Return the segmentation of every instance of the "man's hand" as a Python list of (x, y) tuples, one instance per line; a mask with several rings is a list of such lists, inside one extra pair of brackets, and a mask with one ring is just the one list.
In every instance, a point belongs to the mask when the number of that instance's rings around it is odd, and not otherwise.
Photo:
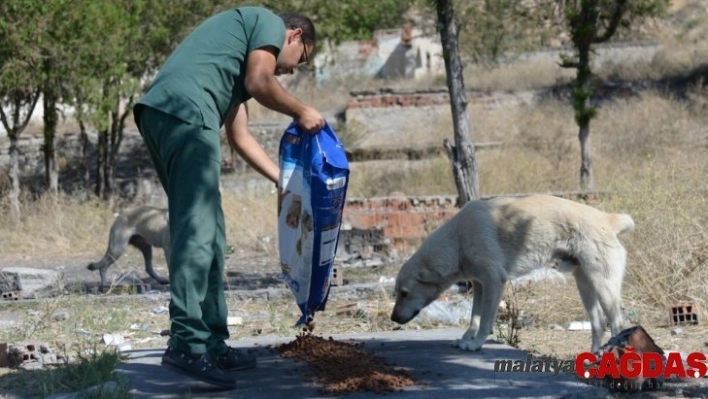
[(315, 133), (324, 128), (325, 124), (324, 118), (322, 116), (318, 111), (311, 107), (305, 106), (301, 112), (296, 119), (298, 123), (306, 132)]

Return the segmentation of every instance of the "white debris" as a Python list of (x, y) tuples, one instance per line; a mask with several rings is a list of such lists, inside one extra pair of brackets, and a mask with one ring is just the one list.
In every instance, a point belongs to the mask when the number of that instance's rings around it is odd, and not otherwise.
[(379, 284), (386, 285), (390, 285), (395, 284), (395, 279), (394, 277), (390, 277), (380, 276), (379, 280)]
[(108, 333), (103, 335), (103, 342), (105, 345), (114, 346), (120, 346), (120, 345), (125, 343), (125, 339), (123, 335), (124, 334), (114, 333), (112, 334)]
[(592, 330), (592, 327), (590, 321), (571, 321), (567, 329), (569, 331), (587, 331)]

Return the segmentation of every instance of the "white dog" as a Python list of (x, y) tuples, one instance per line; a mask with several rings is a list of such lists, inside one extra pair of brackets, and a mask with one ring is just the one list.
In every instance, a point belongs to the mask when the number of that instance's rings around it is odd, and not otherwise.
[(401, 268), (396, 279), (395, 288), (396, 301), (391, 316), (392, 321), (402, 324), (407, 323), (456, 281), (469, 281), (473, 282), (473, 306), (470, 327), (454, 345), (464, 350), (475, 351), (481, 348), (492, 328), (506, 282), (539, 268), (555, 264), (559, 270), (573, 273), (584, 305), (590, 317), (592, 329), (592, 351), (600, 348), (606, 324), (603, 314), (607, 315), (613, 336), (620, 332), (624, 323), (621, 310), (621, 290), (626, 260), (626, 252), (617, 235), (633, 230), (635, 224), (629, 215), (606, 213), (586, 205), (552, 196), (531, 195), (523, 197), (503, 197), (468, 202), (457, 214), (429, 236), (417, 251)]
[(159, 276), (153, 269), (152, 260), (152, 247), (162, 248), (167, 262), (169, 265), (170, 253), (170, 238), (168, 222), (168, 210), (149, 206), (140, 206), (122, 211), (112, 225), (109, 236), (108, 247), (104, 256), (100, 261), (91, 263), (86, 267), (90, 270), (99, 270), (102, 288), (106, 283), (106, 269), (124, 254), (129, 244), (139, 249), (143, 255), (147, 273), (161, 284), (168, 284), (169, 280)]

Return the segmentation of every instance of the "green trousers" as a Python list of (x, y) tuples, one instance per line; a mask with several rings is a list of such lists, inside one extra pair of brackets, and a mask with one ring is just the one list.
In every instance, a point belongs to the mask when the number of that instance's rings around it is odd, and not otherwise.
[(171, 254), (168, 266), (171, 296), (169, 308), (171, 323), (171, 337), (168, 346), (187, 353), (221, 355), (227, 351), (225, 340), (229, 337), (223, 279), (224, 271), (225, 227), (219, 188), (221, 157), (219, 132), (200, 126), (187, 123), (155, 109), (139, 104), (134, 111), (135, 119), (168, 199)]

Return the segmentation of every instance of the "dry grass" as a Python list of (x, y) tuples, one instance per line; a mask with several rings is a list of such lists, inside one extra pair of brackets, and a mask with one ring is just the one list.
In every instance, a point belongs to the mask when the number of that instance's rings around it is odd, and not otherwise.
[[(23, 220), (19, 226), (13, 226), (5, 206), (0, 216), (0, 257), (6, 260), (21, 259), (27, 260), (38, 259), (67, 259), (102, 256), (106, 246), (110, 227), (114, 220), (114, 213), (105, 203), (98, 201), (82, 201), (73, 197), (61, 196), (57, 202), (45, 197), (35, 201), (24, 201), (22, 205)], [(249, 252), (274, 250), (276, 225), (275, 213), (276, 212), (275, 193), (263, 192), (264, 193), (243, 195), (236, 197), (227, 193), (222, 196), (222, 201), (228, 233), (227, 242), (238, 250)], [(161, 254), (157, 251), (158, 261), (162, 261)]]
[[(13, 227), (8, 213), (3, 206), (4, 213), (0, 214), (0, 240), (3, 244), (0, 248), (0, 255), (4, 258), (44, 259), (61, 258), (70, 258), (91, 251), (96, 245), (95, 237), (99, 234), (107, 238), (107, 230), (113, 219), (112, 213), (104, 204), (97, 201), (83, 202), (75, 198), (61, 196), (57, 202), (47, 197), (35, 201), (23, 200), (22, 209), (23, 221), (19, 226)], [(98, 247), (105, 250), (105, 243), (103, 242)]]

